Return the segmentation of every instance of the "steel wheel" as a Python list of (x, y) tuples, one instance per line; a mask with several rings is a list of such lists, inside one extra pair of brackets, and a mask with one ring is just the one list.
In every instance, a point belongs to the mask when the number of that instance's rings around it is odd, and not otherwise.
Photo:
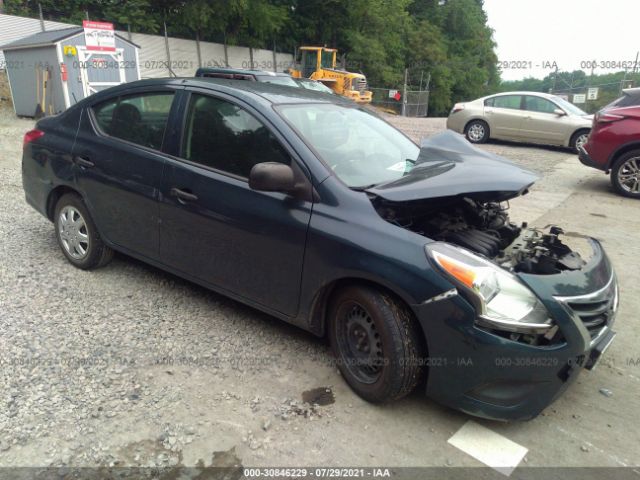
[(337, 366), (345, 380), (357, 394), (367, 401), (378, 403), (399, 399), (411, 392), (424, 378), (425, 369), (422, 361), (426, 353), (426, 346), (423, 333), (408, 306), (401, 301), (374, 287), (363, 285), (348, 285), (339, 289), (332, 297), (328, 313), (328, 334), (332, 349), (338, 362)]
[(67, 205), (59, 212), (58, 227), (58, 233), (62, 246), (71, 257), (78, 260), (81, 260), (86, 257), (90, 246), (90, 238), (88, 232), (86, 221), (77, 209), (73, 206)]
[(345, 366), (353, 376), (363, 383), (368, 384), (375, 383), (380, 377), (384, 364), (384, 358), (380, 336), (370, 315), (360, 304), (353, 302), (349, 302), (341, 307), (337, 321), (337, 339), (344, 356)]
[(640, 157), (632, 157), (623, 162), (617, 172), (617, 178), (621, 188), (628, 193), (635, 195), (640, 195)]

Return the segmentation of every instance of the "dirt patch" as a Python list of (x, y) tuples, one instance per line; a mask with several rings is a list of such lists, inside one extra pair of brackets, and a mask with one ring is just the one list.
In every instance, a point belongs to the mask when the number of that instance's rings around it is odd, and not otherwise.
[(313, 405), (324, 406), (332, 404), (335, 402), (335, 397), (333, 392), (331, 388), (327, 387), (320, 387), (309, 390), (302, 392), (302, 398), (303, 402)]

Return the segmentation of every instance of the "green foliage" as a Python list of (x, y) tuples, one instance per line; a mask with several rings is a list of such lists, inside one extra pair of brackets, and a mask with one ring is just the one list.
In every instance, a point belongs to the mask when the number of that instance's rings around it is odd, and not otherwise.
[(132, 30), (150, 33), (157, 33), (162, 25), (162, 15), (149, 14), (158, 6), (158, 1), (148, 0), (42, 0), (38, 1), (28, 0), (5, 0), (5, 10), (7, 14), (34, 17), (38, 18), (39, 12), (38, 3), (42, 7), (43, 15), (47, 19), (77, 24), (81, 24), (88, 14), (91, 19), (98, 20), (109, 20), (119, 28), (126, 29), (129, 24)]
[[(445, 115), (454, 102), (478, 97), (500, 88), (495, 47), (481, 0), (40, 0), (45, 18), (79, 24), (88, 14), (91, 19), (110, 21), (118, 28), (143, 33), (162, 33), (165, 21), (170, 35), (261, 48), (272, 48), (275, 42), (278, 50), (293, 53), (296, 47), (304, 45), (323, 45), (338, 48), (347, 70), (365, 73), (371, 87), (402, 88), (404, 73), (408, 68), (408, 84), (414, 88), (418, 87), (421, 79), (431, 78), (430, 113), (436, 115)], [(5, 0), (6, 13), (38, 17), (38, 4), (35, 0)]]

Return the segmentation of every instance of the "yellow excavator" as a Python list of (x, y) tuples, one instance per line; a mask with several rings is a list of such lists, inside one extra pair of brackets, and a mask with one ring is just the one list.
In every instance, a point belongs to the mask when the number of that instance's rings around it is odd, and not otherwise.
[(299, 48), (301, 55), (300, 69), (293, 68), (289, 69), (290, 75), (295, 78), (307, 78), (321, 82), (330, 88), (337, 94), (347, 97), (359, 103), (370, 103), (372, 98), (372, 92), (367, 90), (367, 83), (364, 75), (343, 70), (336, 69), (336, 59), (337, 49), (322, 47), (303, 46)]

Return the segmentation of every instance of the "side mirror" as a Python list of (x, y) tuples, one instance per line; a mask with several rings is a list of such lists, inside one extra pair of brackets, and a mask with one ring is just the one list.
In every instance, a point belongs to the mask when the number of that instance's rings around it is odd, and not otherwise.
[(554, 109), (553, 113), (559, 116), (565, 116), (566, 114), (566, 112), (564, 110), (557, 108), (555, 109)]
[(251, 189), (259, 191), (282, 192), (291, 192), (296, 189), (296, 185), (294, 173), (290, 166), (276, 162), (263, 162), (253, 166), (250, 172), (249, 179), (249, 185)]

